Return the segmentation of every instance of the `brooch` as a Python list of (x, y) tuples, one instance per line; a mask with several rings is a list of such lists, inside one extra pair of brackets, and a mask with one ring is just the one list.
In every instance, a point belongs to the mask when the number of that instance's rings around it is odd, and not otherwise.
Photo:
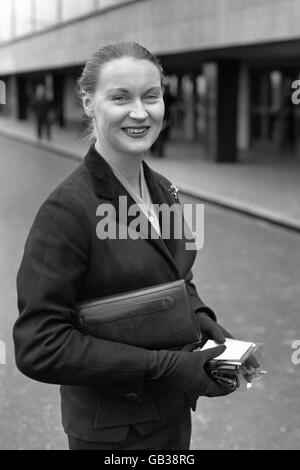
[(174, 184), (172, 184), (169, 189), (168, 191), (170, 195), (174, 197), (175, 200), (178, 200), (178, 192), (179, 188)]

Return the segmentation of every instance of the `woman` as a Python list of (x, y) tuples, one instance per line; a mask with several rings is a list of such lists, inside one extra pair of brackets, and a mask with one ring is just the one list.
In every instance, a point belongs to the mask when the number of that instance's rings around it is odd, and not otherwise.
[[(118, 217), (118, 199), (125, 195), (129, 205), (140, 202), (173, 204), (176, 197), (170, 190), (171, 184), (167, 179), (150, 169), (143, 159), (159, 134), (164, 114), (163, 89), (163, 74), (159, 62), (148, 50), (133, 42), (118, 42), (98, 50), (86, 64), (79, 81), (84, 110), (92, 123), (95, 143), (91, 146), (82, 164), (54, 190), (39, 210), (29, 234), (17, 280), (19, 316), (14, 328), (14, 336), (17, 365), (22, 372), (35, 380), (61, 385), (63, 430), (68, 434), (70, 449), (189, 449), (191, 426), (190, 406), (194, 407), (199, 395), (218, 396), (232, 392), (232, 388), (222, 387), (210, 379), (204, 370), (204, 365), (210, 358), (218, 355), (226, 348), (222, 345), (205, 352), (169, 351), (152, 351), (83, 334), (76, 326), (75, 313), (78, 302), (142, 288), (185, 278), (192, 307), (196, 314), (202, 333), (222, 343), (225, 337), (213, 313), (200, 299), (192, 282), (191, 268), (195, 258), (195, 251), (185, 251), (183, 239), (130, 239), (101, 238), (97, 232), (97, 211), (102, 204), (110, 203), (116, 208), (118, 225), (123, 223)], [(156, 231), (160, 230), (156, 214), (149, 212), (149, 219)]]

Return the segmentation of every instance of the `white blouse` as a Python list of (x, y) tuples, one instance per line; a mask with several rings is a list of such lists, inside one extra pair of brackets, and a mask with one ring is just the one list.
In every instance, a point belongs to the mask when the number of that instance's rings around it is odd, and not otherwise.
[(119, 180), (124, 187), (136, 202), (145, 215), (148, 219), (157, 233), (161, 236), (158, 214), (153, 206), (152, 200), (144, 174), (143, 162), (140, 167), (139, 180), (141, 196), (136, 192), (125, 177), (114, 167), (110, 164), (111, 168), (115, 175)]

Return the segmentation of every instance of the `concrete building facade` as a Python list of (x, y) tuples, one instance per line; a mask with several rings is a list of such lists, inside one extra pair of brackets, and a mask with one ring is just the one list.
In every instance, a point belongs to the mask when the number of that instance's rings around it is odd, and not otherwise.
[[(45, 82), (56, 103), (58, 120), (61, 126), (82, 120), (82, 112), (76, 93), (76, 80), (82, 66), (93, 51), (99, 46), (122, 39), (140, 42), (160, 57), (178, 104), (175, 117), (184, 131), (180, 137), (189, 140), (202, 139), (206, 144), (208, 157), (216, 161), (236, 161), (239, 149), (247, 149), (256, 139), (266, 141), (276, 138), (277, 126), (276, 119), (284, 98), (289, 92), (291, 81), (299, 77), (300, 65), (300, 6), (298, 0), (74, 0), (53, 0), (52, 8), (48, 10), (47, 21), (41, 21), (42, 15), (35, 0), (27, 0), (27, 15), (30, 19), (28, 28), (17, 28), (16, 0), (11, 0), (11, 7), (9, 11), (10, 29), (0, 44), (0, 77), (7, 85), (7, 106), (1, 106), (1, 112), (22, 119), (28, 118), (30, 98), (37, 83)], [(293, 124), (296, 135), (298, 120), (297, 109), (292, 109)]]

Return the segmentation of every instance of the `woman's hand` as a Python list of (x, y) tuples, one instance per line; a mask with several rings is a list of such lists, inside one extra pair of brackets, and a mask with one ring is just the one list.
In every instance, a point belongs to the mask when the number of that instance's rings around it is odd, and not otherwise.
[(196, 402), (200, 395), (210, 397), (226, 395), (235, 391), (235, 387), (224, 386), (217, 383), (211, 379), (205, 370), (205, 365), (213, 358), (221, 354), (225, 349), (224, 344), (204, 351), (189, 352), (183, 351), (169, 351), (165, 350), (157, 351), (147, 351), (148, 355), (148, 377), (154, 380), (160, 379), (164, 379), (174, 388), (187, 394), (191, 408), (195, 410), (196, 406)]

